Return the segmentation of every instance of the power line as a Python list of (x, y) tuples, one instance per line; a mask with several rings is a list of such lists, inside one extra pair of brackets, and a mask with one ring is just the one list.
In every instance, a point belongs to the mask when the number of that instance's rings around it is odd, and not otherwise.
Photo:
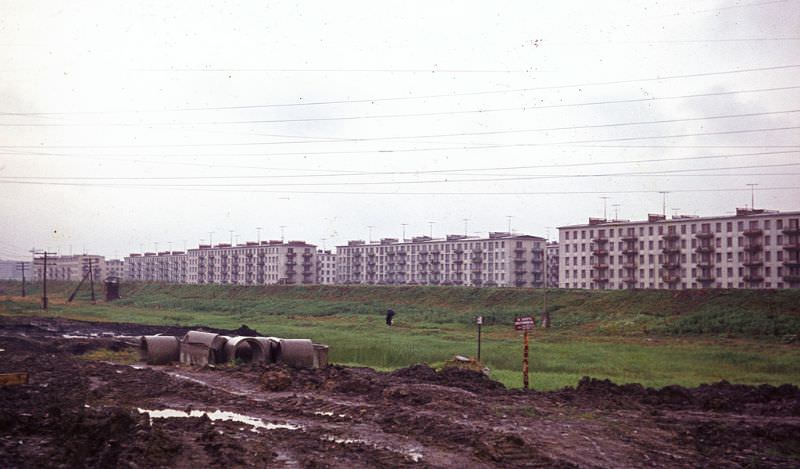
[[(480, 114), (513, 111), (520, 112), (526, 112), (547, 109), (644, 102), (663, 100), (683, 99), (753, 93), (781, 91), (799, 89), (800, 86), (778, 87), (682, 95), (678, 96), (654, 97), (589, 102), (547, 105), (517, 106), (513, 107), (415, 113), (362, 115), (283, 119), (260, 119), (225, 121), (156, 122), (92, 123), (0, 123), (1, 127), (90, 127), (94, 126), (115, 127), (162, 126), (228, 125), (243, 125), (349, 120), (386, 119), (427, 117), (450, 115)], [(15, 116), (25, 116), (25, 113), (0, 113), (0, 115)], [(303, 136), (298, 138), (319, 139), (323, 140), (331, 137), (313, 137)], [(276, 142), (276, 144), (297, 143), (309, 143), (307, 142)], [(267, 135), (269, 136), (293, 138), (285, 135)], [(350, 139), (336, 139), (333, 141), (353, 141)], [(40, 117), (32, 114), (28, 115)]]
[[(785, 163), (765, 165), (748, 165), (727, 167), (698, 168), (634, 172), (627, 172), (584, 174), (532, 175), (515, 175), (502, 177), (463, 179), (406, 180), (396, 181), (359, 181), (325, 182), (269, 183), (178, 184), (118, 184), (117, 187), (266, 187), (311, 186), (376, 185), (439, 184), (446, 183), (504, 182), (531, 180), (556, 179), (577, 179), (597, 177), (648, 176), (660, 176), (674, 174), (680, 174), (684, 176), (692, 176), (696, 174), (685, 174), (699, 172), (706, 174), (695, 175), (707, 177), (716, 176), (758, 176), (759, 174), (741, 174), (705, 173), (709, 171), (717, 171), (737, 169), (756, 169), (800, 166), (799, 163)], [(32, 181), (28, 180), (0, 178), (0, 183), (86, 187), (107, 186), (108, 183)], [(760, 174), (762, 175), (793, 175), (790, 173)]]
[[(718, 71), (628, 79), (607, 81), (589, 82), (510, 89), (422, 95), (416, 96), (404, 96), (369, 98), (349, 100), (334, 100), (291, 103), (273, 103), (249, 105), (206, 107), (193, 107), (171, 108), (155, 110), (135, 110), (113, 111), (118, 113), (123, 112), (180, 112), (214, 110), (223, 110), (307, 106), (342, 104), (369, 103), (392, 101), (400, 101), (472, 96), (499, 94), (507, 94), (568, 88), (612, 85), (665, 80), (697, 78), (711, 76), (767, 71), (784, 70), (800, 67), (800, 63), (776, 66), (748, 68)], [(23, 113), (22, 115), (63, 115), (86, 114), (106, 114), (110, 111), (63, 111), (58, 112)]]
[[(435, 174), (443, 174), (533, 169), (617, 165), (636, 165), (646, 163), (674, 162), (757, 156), (773, 156), (800, 153), (798, 150), (788, 151), (762, 152), (714, 155), (703, 155), (687, 157), (653, 158), (623, 161), (622, 160), (586, 162), (493, 167), (467, 168), (458, 168), (431, 170), (390, 171), (374, 171), (352, 172), (333, 170), (329, 173), (315, 174), (270, 175), (220, 176), (118, 176), (109, 177), (95, 176), (60, 176), (56, 177), (46, 176), (0, 176), (1, 179), (66, 180), (78, 179), (83, 180), (192, 180), (215, 179), (268, 179), (362, 176), (392, 175)], [(264, 169), (273, 170), (282, 168), (269, 168), (245, 166), (244, 169)]]

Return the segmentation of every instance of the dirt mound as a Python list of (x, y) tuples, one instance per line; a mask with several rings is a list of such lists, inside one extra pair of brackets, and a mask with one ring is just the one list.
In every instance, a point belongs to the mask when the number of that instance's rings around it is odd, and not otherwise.
[(492, 380), (481, 372), (455, 367), (447, 367), (440, 371), (437, 371), (425, 364), (418, 364), (406, 368), (402, 368), (394, 371), (389, 374), (392, 378), (425, 383), (430, 383), (459, 388), (474, 392), (483, 392), (506, 389), (502, 383)]
[(241, 325), (239, 328), (232, 331), (232, 335), (238, 336), (259, 337), (264, 335), (251, 328), (246, 325)]

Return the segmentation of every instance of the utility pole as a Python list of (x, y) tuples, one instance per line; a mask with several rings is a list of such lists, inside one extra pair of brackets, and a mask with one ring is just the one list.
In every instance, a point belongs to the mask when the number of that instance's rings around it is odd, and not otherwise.
[(48, 255), (52, 256), (55, 254), (46, 250), (40, 252), (33, 250), (35, 251), (31, 251), (34, 255), (38, 254), (42, 256), (41, 260), (43, 261), (42, 279), (43, 283), (42, 290), (42, 309), (47, 310), (48, 308), (47, 285), (47, 275), (48, 259)]
[(406, 229), (407, 223), (401, 223), (402, 229), (402, 241), (405, 242), (406, 236)]
[(610, 198), (607, 196), (603, 196), (599, 197), (603, 200), (603, 219), (606, 220), (607, 220), (607, 200)]
[(429, 227), (429, 234), (430, 238), (433, 238), (433, 225), (437, 222), (433, 221), (428, 221)]
[(26, 297), (26, 285), (25, 270), (26, 266), (25, 262), (19, 262), (16, 269), (21, 271), (22, 279), (22, 297)]
[(96, 304), (96, 300), (94, 286), (94, 281), (93, 266), (96, 259), (90, 258), (86, 260), (88, 263), (88, 273), (90, 281), (91, 300), (92, 304)]
[(209, 245), (213, 246), (213, 236), (214, 232), (213, 231), (208, 233), (209, 235)]
[(754, 192), (755, 186), (757, 186), (760, 184), (752, 183), (748, 183), (750, 184), (745, 184), (751, 188), (751, 209), (755, 210), (754, 199)]
[(260, 244), (260, 239), (262, 227), (256, 227), (257, 233), (257, 243)]
[(614, 207), (614, 221), (619, 220), (619, 214), (618, 216), (620, 204), (612, 204), (612, 207)]

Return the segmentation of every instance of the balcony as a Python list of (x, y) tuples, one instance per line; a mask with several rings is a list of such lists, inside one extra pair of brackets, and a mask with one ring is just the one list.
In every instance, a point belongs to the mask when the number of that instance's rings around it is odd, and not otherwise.
[(516, 280), (515, 282), (515, 286), (517, 287), (521, 287), (525, 285), (526, 282), (523, 280)]
[(464, 250), (461, 248), (457, 248), (452, 251), (456, 254), (463, 254)]
[(623, 264), (623, 268), (629, 270), (633, 270), (637, 268), (638, 267), (637, 263), (633, 263), (629, 262)]
[(606, 270), (610, 267), (609, 266), (608, 264), (594, 264), (592, 267), (593, 269), (598, 270)]
[(751, 237), (755, 237), (762, 236), (763, 234), (763, 230), (758, 228), (753, 228), (755, 229), (748, 229), (743, 232), (744, 236)]
[(796, 251), (800, 251), (800, 243), (795, 242), (795, 243), (784, 244), (783, 247), (784, 250), (795, 252)]
[(600, 248), (596, 248), (592, 251), (594, 255), (599, 256), (603, 256), (608, 255), (609, 251), (606, 249)]
[(681, 280), (679, 276), (671, 275), (665, 275), (661, 277), (663, 281), (668, 284), (675, 284), (680, 282)]
[(695, 252), (702, 254), (706, 254), (715, 252), (715, 248), (712, 246), (698, 246), (695, 250)]
[(293, 261), (288, 261), (284, 264), (287, 266), (292, 267), (296, 265), (297, 263)]
[(747, 260), (742, 264), (746, 267), (751, 268), (755, 268), (762, 267), (765, 263), (761, 260), (756, 259), (754, 260), (750, 259), (752, 260)]
[(744, 247), (744, 251), (752, 253), (759, 252), (763, 250), (763, 245), (759, 244), (751, 244)]
[(710, 268), (714, 266), (714, 263), (710, 260), (701, 260), (697, 262), (697, 266), (703, 268)]
[(680, 268), (680, 264), (676, 262), (664, 262), (661, 267), (667, 270), (675, 270)]
[(624, 283), (629, 284), (635, 284), (636, 282), (636, 278), (634, 277), (626, 277), (622, 279)]
[(620, 239), (625, 242), (636, 242), (638, 239), (639, 238), (635, 235), (629, 234), (624, 236)]
[(782, 277), (784, 281), (790, 284), (799, 284), (800, 282), (800, 275), (785, 275)]
[(286, 255), (286, 257), (292, 259), (296, 257), (296, 253), (292, 252), (287, 252)]
[(783, 262), (783, 265), (788, 268), (796, 268), (800, 267), (800, 259), (788, 259)]
[(667, 255), (672, 255), (680, 253), (680, 248), (678, 247), (664, 247), (661, 252)]
[(607, 277), (598, 277), (593, 280), (597, 283), (604, 284), (608, 282), (609, 282), (610, 279)]
[(666, 233), (662, 235), (662, 239), (666, 241), (671, 241), (678, 240), (681, 236), (677, 233)]
[(708, 276), (702, 275), (697, 277), (698, 281), (705, 284), (712, 283), (716, 281), (716, 278), (713, 276)]
[(627, 256), (633, 256), (638, 255), (639, 252), (638, 249), (633, 248), (629, 249), (627, 249), (627, 248), (623, 250), (622, 253)]
[(473, 264), (480, 264), (484, 261), (479, 257), (476, 257), (472, 259)]
[(520, 275), (524, 275), (528, 272), (526, 270), (522, 269), (518, 269), (514, 271), (515, 274), (519, 276)]
[(785, 235), (792, 236), (796, 236), (800, 235), (800, 226), (791, 226), (787, 228), (782, 230), (782, 233)]
[(598, 237), (592, 239), (593, 242), (599, 245), (607, 243), (609, 240), (608, 238), (604, 237)]
[(695, 234), (695, 237), (701, 239), (710, 239), (715, 237), (714, 233), (708, 232), (699, 232)]
[(750, 283), (759, 283), (763, 281), (764, 277), (760, 275), (756, 274), (754, 275), (750, 275), (744, 276), (744, 281)]

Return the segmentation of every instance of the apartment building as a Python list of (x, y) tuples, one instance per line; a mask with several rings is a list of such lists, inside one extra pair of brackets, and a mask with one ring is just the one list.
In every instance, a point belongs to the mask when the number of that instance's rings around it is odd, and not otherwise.
[(316, 258), (317, 270), (317, 282), (320, 284), (336, 284), (336, 254), (331, 252), (330, 250), (317, 250)]
[(125, 274), (124, 261), (119, 259), (106, 259), (107, 276), (112, 277), (123, 278)]
[[(0, 259), (0, 280), (22, 280), (22, 270), (20, 261), (4, 260)], [(32, 262), (22, 262), (24, 265), (25, 279), (32, 279), (35, 275)]]
[(590, 219), (588, 224), (559, 227), (559, 286), (563, 288), (608, 289), (641, 288), (671, 289), (713, 288), (800, 288), (800, 227), (800, 212), (781, 212), (758, 209), (737, 209), (735, 215), (711, 217), (649, 215), (646, 221)]
[(147, 281), (173, 283), (187, 283), (187, 261), (188, 257), (186, 253), (182, 251), (164, 251), (160, 252), (146, 252), (142, 254), (131, 254), (124, 259), (124, 273), (123, 278), (127, 280), (138, 281)]
[[(51, 280), (79, 281), (85, 277), (89, 272), (91, 263), (92, 275), (95, 281), (103, 281), (107, 276), (106, 259), (100, 255), (83, 254), (81, 255), (59, 256), (47, 256), (47, 278)], [(44, 257), (35, 257), (33, 261), (34, 273), (35, 278), (41, 280), (44, 273)]]
[(548, 242), (546, 245), (546, 288), (558, 288), (559, 284), (559, 246), (557, 242)]
[(377, 242), (367, 243), (361, 240), (350, 241), (346, 246), (337, 246), (336, 265), (336, 284), (369, 284), (448, 285), (518, 287), (543, 287), (545, 279), (545, 240), (539, 237), (498, 232), (493, 232), (486, 238), (470, 237), (459, 235), (449, 235), (441, 239), (436, 239), (426, 236), (414, 237), (409, 242), (391, 238), (384, 238)]
[(188, 251), (188, 283), (206, 284), (210, 283), (223, 284), (255, 285), (274, 284), (312, 284), (317, 282), (316, 246), (300, 241), (274, 241), (249, 242), (232, 246), (228, 244), (220, 244), (215, 246), (203, 245)]

